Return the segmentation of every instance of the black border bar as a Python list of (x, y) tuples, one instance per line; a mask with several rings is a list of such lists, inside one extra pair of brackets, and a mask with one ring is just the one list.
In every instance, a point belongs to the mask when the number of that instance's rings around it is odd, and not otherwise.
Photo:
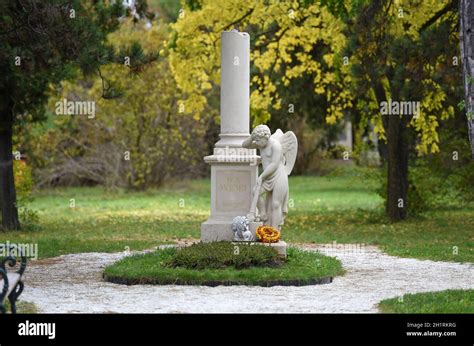
[[(52, 345), (67, 344), (127, 344), (131, 345), (150, 344), (284, 344), (340, 345), (402, 345), (474, 345), (474, 314), (455, 315), (451, 314), (436, 315), (424, 314), (313, 314), (261, 314), (257, 315), (243, 314), (113, 314), (39, 314), (35, 315), (0, 315), (0, 346), (24, 344), (48, 344)], [(32, 323), (55, 323), (55, 339), (50, 339), (46, 336), (18, 336), (19, 324), (28, 321)], [(406, 332), (415, 332), (425, 334), (408, 336)], [(452, 334), (448, 336), (439, 336), (439, 332)]]

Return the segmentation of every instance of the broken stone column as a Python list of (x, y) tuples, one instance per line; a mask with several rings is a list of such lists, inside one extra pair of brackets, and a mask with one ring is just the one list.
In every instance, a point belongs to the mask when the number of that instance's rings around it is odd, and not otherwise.
[[(230, 241), (234, 238), (231, 226), (232, 219), (236, 216), (245, 216), (249, 213), (253, 186), (254, 188), (257, 178), (259, 157), (254, 149), (242, 149), (242, 143), (249, 135), (250, 59), (250, 39), (249, 34), (233, 30), (221, 33), (221, 95), (220, 99), (221, 119), (220, 139), (215, 145), (213, 154), (204, 158), (205, 162), (211, 165), (211, 214), (207, 221), (201, 224), (201, 240), (205, 242), (226, 240)], [(261, 223), (251, 223), (251, 230), (255, 235), (255, 229)]]

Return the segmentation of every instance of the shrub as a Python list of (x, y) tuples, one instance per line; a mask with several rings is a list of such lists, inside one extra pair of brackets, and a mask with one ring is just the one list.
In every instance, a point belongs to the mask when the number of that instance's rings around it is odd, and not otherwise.
[(228, 242), (214, 242), (210, 243), (198, 243), (178, 250), (170, 260), (164, 265), (168, 267), (181, 267), (189, 269), (216, 269), (230, 267), (234, 267), (238, 269), (246, 268), (254, 266), (266, 266), (275, 267), (283, 264), (284, 260), (280, 258), (275, 250), (267, 246), (242, 243), (237, 244)]
[(14, 175), (17, 197), (17, 203), (19, 214), (20, 221), (23, 226), (30, 226), (37, 223), (39, 219), (37, 211), (27, 208), (28, 203), (33, 201), (31, 194), (34, 183), (30, 166), (27, 165), (25, 161), (15, 160), (14, 163)]
[(29, 201), (33, 186), (33, 181), (31, 172), (31, 168), (23, 161), (19, 160), (14, 160), (14, 167), (13, 165), (14, 172), (14, 176), (15, 184), (16, 188), (17, 198), (19, 202), (24, 201)]
[(341, 144), (336, 144), (328, 149), (327, 154), (327, 158), (332, 159), (342, 159), (344, 158), (346, 154), (350, 154), (351, 152), (351, 150), (347, 147)]

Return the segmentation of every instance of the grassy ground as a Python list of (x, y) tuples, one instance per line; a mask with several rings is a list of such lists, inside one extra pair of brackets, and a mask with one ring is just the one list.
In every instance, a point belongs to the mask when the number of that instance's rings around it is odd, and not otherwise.
[[(36, 314), (37, 312), (37, 308), (35, 304), (30, 302), (18, 300), (16, 304), (17, 312), (19, 314)], [(7, 311), (7, 313), (11, 313), (10, 306), (8, 300), (4, 300), (4, 305)]]
[[(73, 188), (51, 189), (38, 192), (30, 208), (39, 211), (40, 223), (38, 227), (31, 227), (20, 232), (0, 232), (0, 241), (38, 243), (40, 258), (69, 253), (97, 251), (112, 252), (127, 249), (138, 250), (164, 243), (174, 242), (177, 238), (200, 238), (200, 224), (209, 216), (210, 188), (208, 179), (175, 183), (159, 190), (140, 192), (108, 191), (102, 188)], [(327, 177), (290, 177), (290, 210), (283, 232), (283, 239), (292, 243), (304, 242), (327, 243), (352, 243), (380, 245), (389, 254), (405, 257), (462, 262), (474, 262), (474, 204), (460, 204), (445, 209), (431, 210), (416, 218), (395, 224), (390, 224), (383, 214), (382, 199), (373, 192), (376, 185), (376, 181), (356, 173)], [(75, 199), (75, 208), (70, 207), (71, 199)]]
[(390, 313), (474, 313), (474, 290), (449, 290), (438, 292), (433, 292), (403, 295), (402, 299), (396, 298), (384, 300), (378, 304), (381, 312)]
[(167, 267), (163, 264), (170, 260), (177, 250), (174, 248), (170, 248), (143, 255), (138, 255), (127, 257), (105, 269), (106, 280), (119, 283), (136, 284), (157, 284), (208, 285), (212, 286), (233, 284), (266, 286), (281, 285), (302, 285), (315, 284), (316, 280), (335, 276), (344, 273), (341, 264), (337, 259), (313, 252), (308, 252), (290, 248), (288, 252), (288, 261), (283, 265), (276, 267), (255, 266), (243, 269), (237, 269), (233, 266), (214, 269), (190, 269), (182, 267)]
[(393, 224), (385, 217), (381, 198), (372, 192), (376, 184), (364, 175), (355, 175), (330, 178), (316, 178), (298, 177), (293, 180), (291, 187), (295, 205), (287, 220), (284, 236), (289, 242), (306, 242), (325, 243), (330, 242), (378, 245), (389, 254), (403, 257), (462, 262), (474, 262), (474, 204), (461, 204), (443, 209), (430, 210), (417, 217)]
[[(99, 251), (106, 252), (113, 252), (127, 250), (138, 250), (165, 243), (170, 243), (180, 238), (199, 238), (200, 222), (206, 219), (207, 210), (203, 207), (209, 202), (209, 198), (205, 192), (208, 187), (208, 181), (203, 180), (175, 185), (170, 189), (142, 192), (108, 191), (102, 188), (77, 188), (44, 190), (35, 194), (34, 202), (28, 207), (39, 212), (40, 222), (37, 227), (29, 227), (23, 231), (0, 232), (0, 241), (38, 243), (39, 258), (57, 256), (62, 254)], [(75, 200), (75, 208), (70, 207), (71, 199)], [(185, 207), (178, 207), (182, 198)]]

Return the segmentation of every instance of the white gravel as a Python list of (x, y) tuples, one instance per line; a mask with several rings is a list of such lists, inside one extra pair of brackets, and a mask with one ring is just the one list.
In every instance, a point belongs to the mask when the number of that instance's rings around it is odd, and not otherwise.
[(315, 245), (304, 247), (311, 250), (318, 249), (322, 252), (340, 259), (347, 272), (344, 276), (336, 277), (331, 284), (296, 287), (271, 287), (223, 286), (215, 287), (170, 285), (166, 286), (137, 285), (129, 286), (108, 283), (101, 280), (104, 267), (127, 255), (123, 253), (91, 253), (64, 255), (56, 258), (30, 262), (24, 275), (25, 288), (20, 299), (36, 303), (40, 313), (370, 313), (377, 312), (376, 304), (383, 299), (416, 292), (474, 288), (474, 265), (393, 257), (382, 252), (375, 247), (367, 246), (354, 250), (327, 248)]

